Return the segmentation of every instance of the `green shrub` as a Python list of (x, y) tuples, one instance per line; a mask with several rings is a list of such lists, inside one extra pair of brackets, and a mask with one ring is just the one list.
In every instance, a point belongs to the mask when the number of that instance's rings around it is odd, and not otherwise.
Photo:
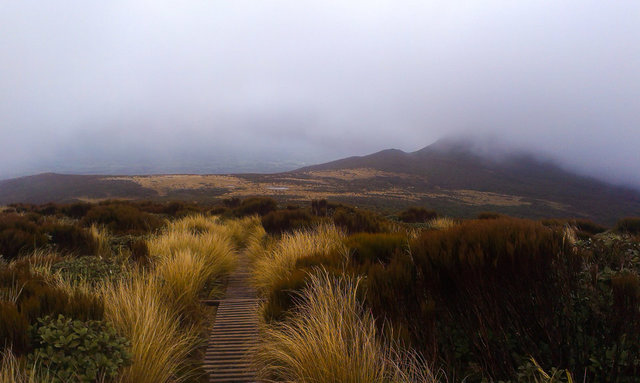
[(9, 288), (20, 285), (20, 293), (15, 302), (19, 312), (32, 324), (37, 318), (49, 315), (56, 315), (61, 314), (82, 320), (95, 319), (102, 319), (103, 313), (103, 303), (99, 298), (77, 291), (70, 295), (65, 290), (49, 284), (45, 278), (32, 272), (28, 263), (22, 263), (10, 268), (0, 268), (0, 289)]
[[(506, 379), (514, 374), (523, 357), (529, 353), (539, 356), (546, 364), (559, 365), (564, 352), (570, 351), (559, 346), (568, 344), (571, 331), (564, 327), (566, 318), (558, 319), (558, 313), (567, 313), (566, 305), (571, 296), (570, 291), (576, 288), (578, 274), (581, 269), (580, 258), (574, 255), (563, 242), (562, 234), (533, 221), (514, 219), (469, 221), (442, 231), (425, 232), (410, 245), (418, 274), (423, 278), (420, 283), (428, 300), (434, 300), (439, 315), (422, 318), (424, 328), (436, 327), (435, 338), (429, 339), (429, 334), (420, 332), (414, 336), (426, 344), (440, 344), (437, 350), (426, 350), (431, 354), (442, 354), (454, 370), (461, 368), (464, 374), (471, 373), (470, 365), (477, 364), (483, 366), (482, 374), (495, 379)], [(434, 318), (437, 323), (428, 323)]]
[(149, 264), (150, 260), (150, 252), (147, 243), (144, 239), (136, 239), (138, 240), (131, 241), (129, 245), (129, 249), (131, 253), (132, 260), (139, 264), (144, 265)]
[(377, 263), (387, 264), (400, 252), (406, 251), (408, 247), (408, 240), (406, 235), (397, 233), (360, 233), (349, 236), (345, 240), (345, 245), (351, 250), (352, 256), (352, 261), (359, 265)]
[(307, 272), (303, 270), (296, 270), (286, 277), (281, 279), (275, 283), (271, 291), (265, 304), (263, 313), (266, 321), (282, 320), (288, 310), (290, 310), (294, 305), (297, 294), (306, 286), (308, 277)]
[(351, 234), (363, 232), (376, 233), (386, 231), (388, 227), (388, 222), (382, 217), (372, 212), (344, 206), (339, 206), (335, 210), (332, 217), (335, 225), (344, 229)]
[(279, 210), (270, 212), (262, 217), (261, 222), (266, 232), (272, 234), (280, 234), (286, 231), (298, 230), (312, 227), (318, 220), (306, 211), (299, 209), (288, 209), (286, 210)]
[(95, 382), (104, 379), (115, 379), (120, 368), (129, 364), (131, 360), (131, 355), (128, 350), (130, 342), (118, 335), (111, 325), (103, 321), (89, 321), (85, 322), (70, 319), (60, 315), (55, 320), (48, 316), (38, 319), (38, 324), (33, 327), (33, 339), (34, 351), (30, 356), (31, 360), (36, 361), (44, 368), (48, 369), (58, 382), (74, 381), (87, 382)]
[(48, 241), (47, 237), (40, 227), (40, 220), (37, 215), (21, 215), (11, 213), (0, 215), (0, 255), (7, 260), (11, 260), (22, 254), (30, 252), (41, 246), (44, 246)]
[(38, 214), (52, 216), (50, 215), (55, 215), (61, 212), (61, 206), (53, 203), (47, 203), (47, 204), (39, 206), (35, 209), (33, 210), (36, 210)]
[(71, 258), (53, 265), (52, 272), (60, 272), (64, 279), (75, 282), (82, 281), (86, 281), (93, 285), (101, 281), (106, 280), (114, 281), (122, 278), (126, 270), (123, 263), (113, 258), (105, 258), (97, 256), (87, 256), (83, 257)]
[(581, 237), (589, 237), (593, 235), (601, 233), (607, 230), (607, 227), (596, 223), (590, 220), (581, 218), (572, 218), (568, 219), (545, 219), (541, 221), (545, 226), (556, 228), (567, 226), (567, 225), (577, 229), (577, 234)]
[(6, 346), (11, 348), (16, 355), (22, 355), (29, 351), (29, 341), (28, 326), (36, 323), (36, 319), (50, 314), (56, 316), (60, 314), (80, 320), (102, 319), (104, 310), (103, 302), (97, 297), (80, 291), (76, 291), (69, 293), (65, 290), (48, 284), (44, 278), (31, 272), (27, 262), (0, 268), (0, 292), (11, 292), (2, 295), (4, 302), (0, 300), (0, 350)]
[(477, 215), (477, 219), (483, 220), (490, 219), (494, 219), (505, 218), (505, 216), (499, 213), (495, 212), (482, 212)]
[(78, 202), (79, 203), (74, 203), (66, 206), (62, 209), (64, 214), (75, 219), (79, 219), (83, 218), (92, 207), (92, 205), (88, 203)]
[(154, 231), (163, 225), (163, 220), (156, 216), (142, 211), (132, 205), (121, 203), (113, 203), (101, 205), (93, 206), (87, 213), (81, 222), (86, 226), (94, 224), (99, 226), (103, 225), (113, 232), (123, 234), (140, 234)]
[(41, 228), (50, 238), (50, 243), (55, 244), (58, 249), (68, 252), (74, 252), (86, 255), (95, 254), (98, 248), (98, 244), (95, 239), (88, 230), (75, 225), (54, 223), (48, 223)]
[(56, 316), (60, 314), (81, 320), (98, 319), (102, 319), (104, 314), (104, 304), (100, 299), (94, 296), (77, 291), (70, 295), (64, 290), (55, 287), (49, 286), (39, 281), (34, 281), (26, 284), (18, 304), (21, 313), (30, 323), (34, 323), (37, 318), (48, 315)]
[(214, 206), (210, 209), (209, 209), (207, 213), (210, 215), (220, 215), (227, 214), (229, 209), (227, 207), (223, 206)]
[(327, 200), (326, 199), (323, 199), (319, 200), (312, 200), (311, 203), (311, 209), (313, 214), (317, 216), (323, 217), (328, 215), (328, 209), (329, 209)]
[(241, 217), (253, 215), (257, 214), (258, 215), (263, 216), (277, 209), (277, 203), (274, 199), (266, 197), (252, 197), (241, 201), (238, 206), (233, 208), (232, 212), (234, 216)]
[(5, 350), (10, 349), (17, 354), (22, 354), (29, 350), (29, 338), (28, 334), (29, 322), (21, 314), (14, 303), (0, 301), (0, 353), (4, 352)]
[(615, 227), (616, 231), (635, 235), (640, 233), (640, 217), (626, 217), (628, 218), (623, 218), (618, 221)]
[(428, 210), (422, 207), (411, 207), (399, 213), (398, 219), (403, 222), (410, 223), (424, 223), (438, 217), (438, 214), (433, 210)]

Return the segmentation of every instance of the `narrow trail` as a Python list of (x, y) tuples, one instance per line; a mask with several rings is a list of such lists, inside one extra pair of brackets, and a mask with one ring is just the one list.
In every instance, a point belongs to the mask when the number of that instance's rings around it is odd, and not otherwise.
[(219, 304), (213, 328), (211, 332), (204, 360), (204, 367), (209, 376), (209, 382), (257, 382), (256, 373), (251, 364), (250, 349), (258, 343), (258, 301), (256, 292), (249, 283), (249, 262), (246, 254), (239, 254), (238, 266), (233, 274), (229, 278), (225, 297)]

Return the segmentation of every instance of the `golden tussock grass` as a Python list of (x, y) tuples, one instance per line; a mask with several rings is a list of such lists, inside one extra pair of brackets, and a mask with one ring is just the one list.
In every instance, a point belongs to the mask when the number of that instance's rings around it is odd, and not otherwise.
[(28, 364), (25, 360), (19, 360), (10, 350), (6, 350), (0, 354), (0, 383), (48, 383), (54, 381), (49, 376), (48, 372), (39, 368), (38, 367), (37, 363)]
[(96, 251), (96, 255), (106, 257), (112, 256), (112, 252), (110, 244), (110, 235), (107, 229), (96, 225), (92, 224), (89, 230), (91, 235), (96, 243), (97, 247)]
[(436, 230), (444, 230), (454, 226), (458, 224), (457, 223), (454, 219), (447, 217), (439, 217), (432, 220), (427, 223), (428, 228)]
[(220, 280), (224, 271), (228, 270), (228, 266), (220, 263), (229, 261), (218, 258), (206, 258), (187, 249), (177, 251), (166, 257), (160, 259), (155, 270), (155, 276), (162, 282), (160, 286), (161, 291), (168, 301), (175, 309), (179, 313), (197, 321), (197, 318), (202, 317), (201, 305), (199, 301), (202, 294), (206, 298), (210, 297), (214, 291), (205, 291), (209, 282)]
[(248, 246), (252, 233), (264, 231), (260, 217), (256, 215), (237, 219), (227, 220), (225, 222), (225, 227), (229, 236), (230, 236), (234, 243), (239, 248), (244, 248)]
[(105, 319), (112, 323), (117, 330), (131, 341), (132, 364), (124, 369), (118, 381), (125, 383), (147, 383), (182, 382), (193, 376), (194, 372), (185, 366), (185, 361), (200, 343), (198, 328), (184, 328), (181, 324), (181, 317), (171, 305), (167, 304), (163, 291), (162, 283), (155, 276), (142, 273), (129, 280), (103, 285), (101, 291), (105, 304)]
[(292, 316), (283, 322), (272, 325), (266, 325), (263, 329), (263, 341), (256, 351), (256, 356), (260, 377), (269, 381), (299, 382), (297, 383), (325, 382), (360, 383), (405, 382), (435, 382), (436, 378), (431, 373), (416, 357), (407, 356), (381, 340), (373, 317), (361, 305), (357, 299), (357, 289), (361, 279), (352, 279), (346, 276), (332, 277), (324, 270), (311, 275), (309, 285), (302, 291)]
[(32, 270), (46, 275), (50, 274), (51, 267), (56, 263), (64, 259), (64, 257), (54, 250), (45, 248), (35, 249), (32, 253), (11, 262), (11, 264), (16, 264), (20, 262), (27, 262)]
[(246, 244), (246, 252), (249, 256), (251, 260), (257, 259), (263, 256), (267, 249), (271, 247), (272, 237), (268, 236), (262, 225), (253, 226), (247, 235)]
[(252, 282), (262, 295), (268, 293), (276, 281), (290, 274), (295, 267), (296, 261), (300, 258), (316, 254), (324, 254), (345, 248), (342, 242), (344, 235), (336, 226), (328, 224), (322, 224), (311, 230), (299, 231), (283, 234), (281, 238), (259, 256), (255, 257), (252, 267)]
[(168, 230), (172, 230), (180, 232), (190, 232), (196, 234), (200, 234), (224, 230), (223, 225), (217, 217), (210, 217), (200, 214), (195, 214), (183, 217), (172, 222), (168, 222), (167, 227)]

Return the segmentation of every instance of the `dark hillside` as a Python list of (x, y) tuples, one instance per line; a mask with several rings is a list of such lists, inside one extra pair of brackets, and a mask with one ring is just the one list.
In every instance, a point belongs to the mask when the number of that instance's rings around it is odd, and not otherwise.
[(25, 202), (37, 204), (51, 202), (68, 202), (82, 198), (93, 199), (116, 198), (129, 198), (136, 199), (149, 198), (155, 196), (157, 192), (142, 187), (134, 182), (121, 180), (105, 180), (103, 176), (71, 175), (66, 175), (51, 173), (42, 174), (0, 181), (0, 203), (5, 204), (19, 202)]

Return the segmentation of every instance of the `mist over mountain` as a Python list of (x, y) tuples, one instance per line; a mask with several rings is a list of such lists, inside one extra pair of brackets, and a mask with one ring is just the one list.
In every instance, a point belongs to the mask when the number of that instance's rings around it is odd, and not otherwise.
[(44, 174), (0, 181), (0, 204), (23, 202), (31, 203), (89, 201), (112, 198), (173, 200), (178, 199), (210, 203), (231, 197), (270, 196), (286, 202), (308, 204), (310, 200), (322, 198), (389, 211), (417, 205), (428, 206), (446, 214), (468, 217), (483, 211), (497, 211), (511, 215), (531, 218), (552, 217), (583, 217), (610, 224), (621, 216), (640, 215), (640, 191), (576, 173), (559, 166), (552, 160), (524, 152), (467, 140), (446, 139), (412, 152), (390, 149), (363, 156), (352, 156), (338, 160), (279, 173), (254, 173), (215, 175), (180, 174), (170, 175), (113, 176)]
[(3, 2), (0, 13), (0, 178), (52, 171), (71, 173), (133, 173), (275, 171), (396, 147), (410, 153), (446, 136), (498, 137), (508, 149), (523, 148), (577, 171), (620, 184), (640, 185), (640, 72), (639, 2), (551, 1), (418, 2), (377, 0), (364, 3), (345, 1), (210, 2), (157, 0), (153, 2), (137, 1), (40, 3), (27, 1)]

